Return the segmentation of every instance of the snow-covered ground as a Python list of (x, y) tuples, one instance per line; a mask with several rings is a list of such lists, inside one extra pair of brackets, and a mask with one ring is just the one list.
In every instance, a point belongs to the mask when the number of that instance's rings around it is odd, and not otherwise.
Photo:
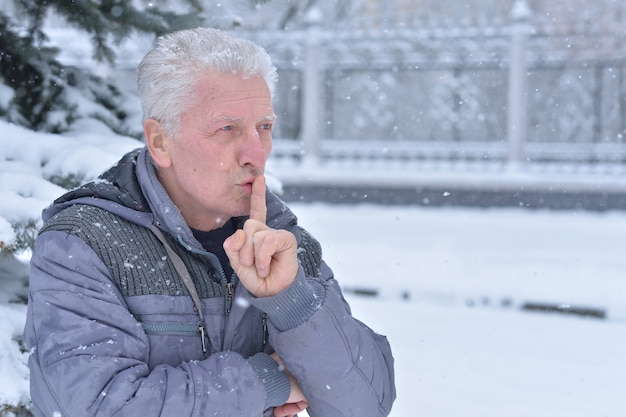
[[(551, 211), (515, 209), (478, 209), (361, 205), (298, 204), (291, 205), (303, 224), (321, 240), (327, 261), (345, 287), (356, 316), (390, 339), (396, 360), (398, 396), (392, 417), (429, 416), (433, 417), (626, 416), (626, 399), (623, 394), (626, 383), (626, 258), (622, 253), (626, 238), (626, 212)], [(116, 136), (95, 124), (81, 126), (66, 136), (38, 134), (0, 121), (0, 241), (9, 242), (14, 238), (10, 223), (38, 215), (41, 209), (64, 190), (41, 179), (55, 173), (77, 172), (92, 178), (139, 142)], [(25, 264), (2, 259), (0, 269), (0, 404), (15, 404), (28, 401), (27, 354), (21, 353), (15, 340), (20, 338), (25, 317), (25, 305), (10, 302), (16, 292), (25, 292), (21, 281), (9, 279), (8, 274), (20, 269), (25, 274)], [(602, 319), (555, 313), (526, 312), (520, 308), (527, 301), (590, 308), (605, 312)], [(354, 291), (377, 292), (377, 297), (356, 296)]]
[[(378, 290), (380, 298), (349, 296), (355, 315), (389, 337), (396, 360), (398, 397), (392, 417), (433, 416), (439, 417), (626, 416), (626, 357), (623, 352), (626, 347), (626, 262), (620, 248), (626, 240), (626, 212), (597, 213), (581, 212), (529, 211), (521, 209), (461, 209), (364, 206), (333, 206), (315, 204), (294, 206), (301, 220), (323, 243), (326, 258), (345, 287)], [(525, 312), (520, 306), (527, 302), (569, 305), (606, 311), (605, 320), (556, 313)]]

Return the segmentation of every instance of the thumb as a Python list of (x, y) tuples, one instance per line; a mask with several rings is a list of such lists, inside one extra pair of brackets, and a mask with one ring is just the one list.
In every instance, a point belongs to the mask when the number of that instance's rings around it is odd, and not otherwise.
[(238, 260), (238, 254), (242, 247), (245, 241), (245, 233), (242, 229), (238, 229), (230, 236), (223, 242), (223, 247), (232, 264), (233, 259), (232, 256), (236, 256)]

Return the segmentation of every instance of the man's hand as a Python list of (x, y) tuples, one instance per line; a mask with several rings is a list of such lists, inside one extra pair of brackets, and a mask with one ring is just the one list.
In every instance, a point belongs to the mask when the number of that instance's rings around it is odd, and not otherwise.
[(288, 377), (290, 382), (290, 395), (286, 403), (280, 406), (274, 408), (274, 417), (293, 417), (298, 413), (304, 410), (308, 407), (308, 403), (297, 381), (289, 371), (285, 368), (283, 363), (279, 356), (274, 352), (271, 356), (280, 366)]
[(258, 175), (253, 184), (250, 206), (250, 217), (245, 223), (243, 229), (238, 230), (224, 242), (224, 248), (233, 269), (237, 274), (242, 284), (256, 297), (264, 297), (276, 295), (288, 287), (295, 279), (298, 270), (297, 249), (297, 243), (294, 235), (288, 231), (271, 229), (266, 224), (266, 185), (264, 175)]

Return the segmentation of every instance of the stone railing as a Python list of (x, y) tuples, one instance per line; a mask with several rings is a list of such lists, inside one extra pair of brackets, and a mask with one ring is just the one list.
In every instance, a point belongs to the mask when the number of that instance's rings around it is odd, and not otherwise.
[(301, 31), (273, 32), (267, 31), (239, 32), (266, 47), (279, 71), (279, 85), (275, 97), (275, 109), (279, 119), (276, 133), (275, 157), (321, 160), (337, 158), (360, 158), (405, 160), (434, 159), (490, 160), (518, 166), (527, 162), (623, 163), (626, 159), (626, 37), (624, 32), (581, 34), (552, 33), (533, 29), (532, 14), (525, 1), (518, 0), (513, 8), (509, 25), (501, 26), (413, 30), (357, 31), (330, 31), (313, 26)]

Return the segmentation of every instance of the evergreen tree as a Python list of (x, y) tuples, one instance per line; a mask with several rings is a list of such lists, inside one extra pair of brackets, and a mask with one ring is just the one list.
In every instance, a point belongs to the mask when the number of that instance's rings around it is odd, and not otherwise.
[[(178, 11), (162, 10), (155, 5), (140, 9), (127, 0), (72, 0), (15, 0), (16, 16), (10, 16), (0, 9), (0, 91), (10, 89), (13, 93), (12, 98), (0, 101), (0, 118), (35, 130), (59, 133), (66, 131), (74, 121), (82, 117), (92, 117), (101, 120), (117, 133), (132, 134), (125, 124), (126, 114), (122, 109), (124, 100), (123, 93), (111, 82), (96, 76), (82, 69), (62, 64), (57, 59), (59, 50), (45, 46), (48, 37), (42, 28), (45, 19), (51, 12), (88, 36), (93, 46), (93, 56), (96, 61), (112, 64), (116, 59), (114, 46), (135, 32), (158, 35), (185, 28), (204, 25), (202, 7), (197, 0), (178, 1)], [(94, 104), (86, 110), (78, 106), (77, 100), (86, 100)], [(15, 23), (18, 18), (22, 22), (19, 26)], [(2, 94), (0, 98), (12, 95)]]
[[(62, 96), (66, 80), (64, 79), (63, 68), (54, 58), (56, 51), (49, 48), (37, 47), (31, 35), (20, 35), (11, 23), (8, 17), (0, 12), (0, 76), (3, 83), (10, 89), (14, 91), (13, 97), (8, 103), (0, 103), (0, 116), (11, 122), (26, 126), (36, 130), (42, 129), (53, 132), (59, 132), (74, 119), (74, 110), (72, 105), (64, 101)], [(50, 114), (53, 108), (64, 112), (63, 120), (52, 121)]]

